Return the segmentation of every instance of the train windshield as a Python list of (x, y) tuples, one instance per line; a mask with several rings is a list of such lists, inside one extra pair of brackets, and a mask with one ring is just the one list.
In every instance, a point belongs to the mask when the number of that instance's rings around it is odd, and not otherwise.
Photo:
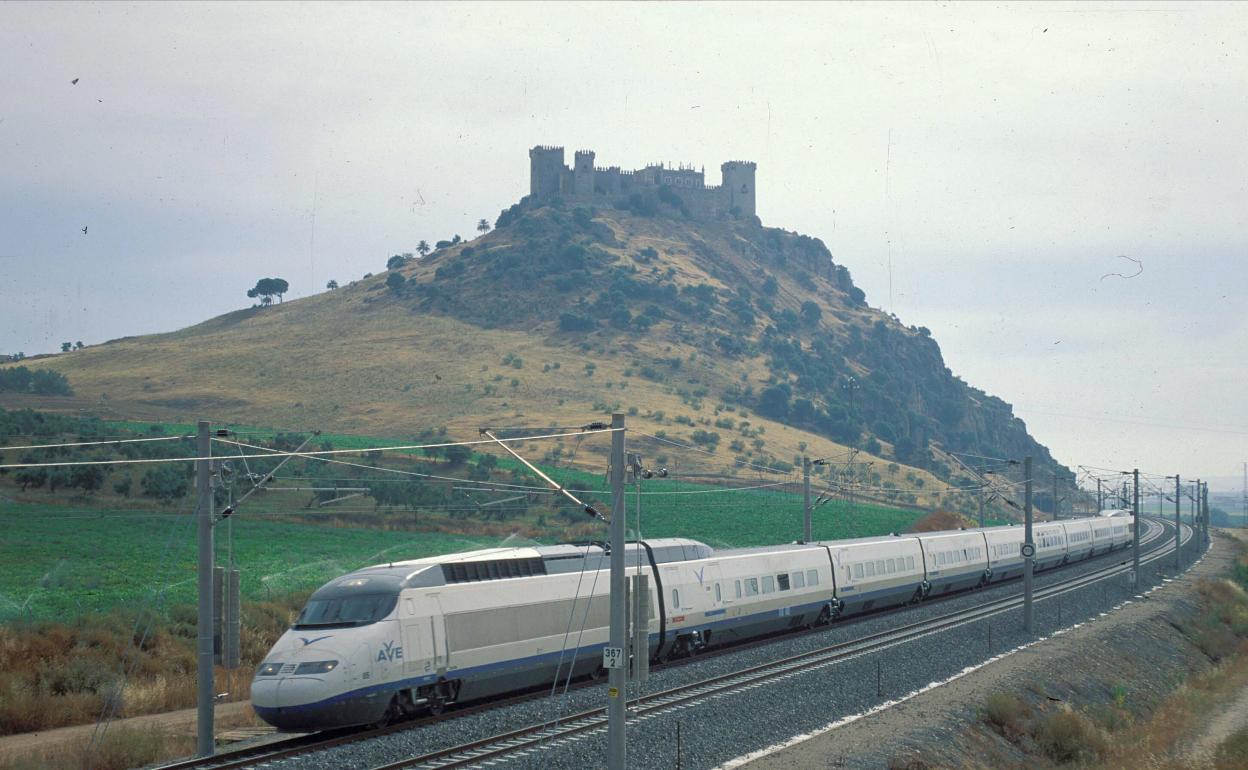
[(361, 595), (310, 601), (299, 615), (294, 625), (295, 629), (310, 628), (348, 627), (363, 625), (375, 622), (385, 617), (394, 609), (398, 597), (393, 594), (364, 594)]

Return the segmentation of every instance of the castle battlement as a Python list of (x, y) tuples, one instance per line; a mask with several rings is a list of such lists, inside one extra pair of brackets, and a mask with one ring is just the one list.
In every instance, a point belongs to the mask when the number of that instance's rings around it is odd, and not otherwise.
[(593, 150), (576, 150), (572, 167), (565, 165), (563, 147), (538, 145), (531, 149), (530, 197), (536, 201), (546, 201), (557, 197), (580, 202), (594, 202), (625, 198), (635, 194), (664, 188), (681, 199), (690, 215), (702, 219), (756, 216), (755, 163), (751, 161), (728, 161), (721, 164), (722, 183), (718, 185), (706, 185), (704, 169), (688, 164), (651, 163), (640, 169), (624, 170), (616, 166), (599, 167), (594, 164), (595, 154)]

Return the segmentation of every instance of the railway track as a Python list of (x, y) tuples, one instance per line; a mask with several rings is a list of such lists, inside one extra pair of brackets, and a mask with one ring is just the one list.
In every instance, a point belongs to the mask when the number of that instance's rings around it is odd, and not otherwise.
[[(630, 700), (629, 720), (640, 719), (793, 674), (836, 663), (1010, 611), (1022, 605), (1022, 595), (1015, 595), (918, 623), (914, 623), (740, 671)], [(157, 770), (237, 770), (363, 741), (544, 697), (548, 691), (544, 690), (457, 709), (441, 715), (374, 729), (337, 731), (304, 735), (203, 758), (194, 758), (160, 766)], [(555, 725), (546, 722), (374, 768), (380, 770), (420, 769), (465, 767), (510, 754), (522, 754), (606, 729), (606, 708), (598, 708), (561, 718)], [(1035, 591), (1036, 601), (1058, 596), (1130, 570), (1129, 564), (1117, 563)], [(1148, 529), (1140, 542), (1142, 548), (1162, 538), (1161, 545), (1140, 558), (1146, 565), (1173, 553), (1173, 538), (1163, 538), (1168, 524), (1145, 519)], [(777, 641), (772, 637), (674, 662), (678, 665)], [(856, 616), (837, 623), (838, 628), (893, 612), (905, 612), (904, 608)], [(924, 603), (928, 606), (965, 594), (952, 594)], [(582, 682), (572, 687), (592, 685), (596, 682)], [(786, 640), (802, 634), (783, 634)], [(805, 633), (820, 633), (821, 628)]]
[[(878, 633), (727, 674), (633, 699), (628, 706), (628, 721), (644, 719), (710, 699), (759, 686), (800, 673), (836, 664), (967, 624), (979, 622), (1023, 606), (1022, 596), (1012, 596), (929, 620)], [(565, 717), (557, 724), (534, 725), (481, 740), (378, 766), (372, 770), (435, 770), (470, 767), (511, 755), (520, 756), (607, 729), (607, 714), (605, 706)], [(1033, 594), (1036, 601), (1054, 598), (1128, 571), (1131, 567), (1125, 564), (1117, 564), (1037, 590)], [(1173, 545), (1152, 551), (1140, 564), (1150, 563), (1173, 552)], [(1165, 528), (1158, 526), (1152, 537), (1160, 536)]]

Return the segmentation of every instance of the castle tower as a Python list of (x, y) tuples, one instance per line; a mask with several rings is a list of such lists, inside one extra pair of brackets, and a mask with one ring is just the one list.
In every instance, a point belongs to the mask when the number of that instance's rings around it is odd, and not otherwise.
[(573, 192), (578, 197), (588, 197), (594, 193), (594, 166), (595, 152), (587, 150), (577, 150), (574, 157), (573, 178)]
[(755, 181), (756, 163), (746, 161), (729, 161), (721, 165), (723, 185), (724, 204), (728, 210), (737, 209), (742, 217), (756, 217), (756, 200)]
[(534, 199), (543, 200), (558, 196), (561, 191), (561, 178), (566, 170), (563, 147), (535, 146), (529, 152), (531, 161), (530, 174), (530, 194)]

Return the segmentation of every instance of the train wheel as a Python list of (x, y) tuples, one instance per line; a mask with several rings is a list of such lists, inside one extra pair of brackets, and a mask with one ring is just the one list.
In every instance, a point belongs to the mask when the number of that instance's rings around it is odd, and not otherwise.
[(381, 719), (373, 725), (377, 728), (382, 728), (387, 726), (393, 724), (403, 718), (404, 714), (404, 710), (397, 692), (391, 699)]

